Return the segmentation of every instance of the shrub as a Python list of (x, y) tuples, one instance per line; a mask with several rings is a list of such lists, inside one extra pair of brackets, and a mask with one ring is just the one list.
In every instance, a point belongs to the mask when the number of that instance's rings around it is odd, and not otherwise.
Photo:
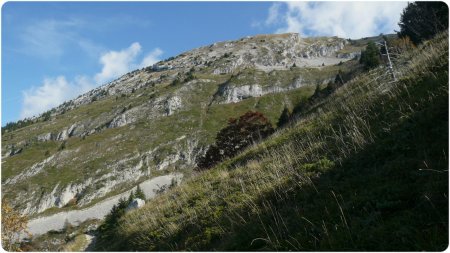
[(216, 143), (209, 147), (205, 155), (197, 159), (197, 163), (198, 169), (208, 169), (226, 158), (232, 157), (245, 148), (253, 143), (257, 142), (268, 136), (274, 132), (274, 129), (268, 120), (262, 113), (249, 111), (237, 119), (233, 118), (229, 118), (228, 126), (219, 131), (216, 137)]
[(51, 111), (48, 111), (44, 113), (43, 112), (42, 117), (43, 121), (47, 121), (50, 120), (51, 116)]
[(177, 78), (173, 80), (171, 84), (171, 86), (176, 86), (180, 84), (182, 82)]
[(30, 236), (31, 235), (27, 230), (27, 225), (28, 221), (27, 217), (22, 215), (11, 207), (8, 201), (3, 197), (1, 208), (1, 223), (2, 227), (1, 232), (1, 240), (3, 249), (10, 251), (20, 251), (20, 236), (23, 234)]
[(139, 198), (145, 200), (146, 200), (146, 197), (143, 191), (142, 190), (139, 185), (138, 185), (136, 189), (136, 192), (134, 194), (134, 198)]
[(292, 114), (292, 112), (286, 107), (284, 107), (284, 108), (277, 123), (277, 127), (279, 128), (285, 125), (290, 121)]
[(371, 69), (379, 65), (380, 63), (380, 54), (378, 49), (374, 42), (370, 41), (367, 46), (365, 51), (362, 52), (360, 60), (360, 63), (363, 64), (366, 69)]
[(116, 228), (117, 230), (119, 225), (119, 220), (125, 213), (125, 211), (128, 206), (135, 198), (139, 198), (145, 200), (146, 200), (145, 194), (138, 184), (135, 192), (131, 191), (128, 199), (120, 198), (118, 204), (113, 206), (109, 213), (105, 217), (103, 223), (99, 226), (98, 231), (98, 239), (101, 244), (110, 242), (116, 232)]
[(111, 242), (112, 239), (114, 235), (115, 234), (119, 224), (118, 222), (121, 217), (125, 214), (125, 210), (129, 203), (129, 200), (125, 200), (124, 198), (120, 198), (118, 204), (113, 206), (110, 212), (106, 215), (104, 220), (103, 222), (99, 227), (97, 231), (98, 231), (98, 235), (97, 237), (100, 244), (102, 243), (106, 243)]
[(185, 83), (190, 81), (196, 78), (194, 77), (196, 76), (194, 76), (192, 71), (189, 71), (186, 76), (184, 80), (182, 81)]

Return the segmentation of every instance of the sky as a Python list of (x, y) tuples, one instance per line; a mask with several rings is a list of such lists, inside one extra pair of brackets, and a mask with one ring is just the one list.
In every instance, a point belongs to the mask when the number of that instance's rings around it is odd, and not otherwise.
[(355, 39), (374, 35), (392, 33), (397, 30), (401, 12), (407, 4), (406, 2), (6, 2), (1, 9), (1, 116), (2, 125), (39, 114), (94, 88), (113, 80), (130, 71), (144, 67), (191, 49), (226, 40), (235, 40), (249, 35), (294, 32), (299, 33), (301, 37), (322, 36), (336, 36)]

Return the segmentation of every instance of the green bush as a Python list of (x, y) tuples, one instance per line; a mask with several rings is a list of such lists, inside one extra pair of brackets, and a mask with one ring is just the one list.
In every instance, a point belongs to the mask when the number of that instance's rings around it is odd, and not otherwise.
[(284, 108), (277, 123), (277, 126), (278, 128), (283, 126), (287, 124), (290, 120), (292, 115), (292, 112), (286, 107), (284, 107)]
[(370, 41), (368, 44), (365, 51), (362, 52), (360, 60), (360, 63), (363, 64), (366, 69), (371, 69), (377, 67), (380, 63), (380, 54), (378, 49), (374, 42)]
[(145, 200), (146, 198), (145, 194), (144, 193), (138, 184), (135, 194), (134, 192), (134, 198), (139, 198)]

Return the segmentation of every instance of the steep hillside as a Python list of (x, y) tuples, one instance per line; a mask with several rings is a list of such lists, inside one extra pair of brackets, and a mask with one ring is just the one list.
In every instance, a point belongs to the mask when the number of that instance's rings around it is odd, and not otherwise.
[(292, 107), (310, 96), (317, 85), (324, 85), (335, 78), (338, 71), (349, 71), (358, 67), (357, 58), (365, 44), (351, 45), (349, 41), (335, 37), (301, 38), (296, 34), (262, 35), (218, 43), (192, 50), (140, 70), (136, 70), (64, 104), (7, 131), (2, 129), (2, 194), (22, 213), (35, 216), (91, 206), (101, 200), (130, 189), (142, 181), (176, 171), (188, 176), (195, 165), (195, 160), (213, 140), (217, 131), (225, 126), (228, 118), (238, 116), (249, 110), (257, 110), (263, 113), (275, 124), (284, 106)]
[(263, 142), (226, 161), (212, 169), (186, 181), (178, 187), (152, 200), (143, 208), (127, 213), (121, 220), (111, 241), (97, 243), (97, 250), (260, 250), (403, 250), (423, 250), (430, 251), (445, 250), (448, 243), (448, 34), (443, 34), (396, 60), (397, 82), (383, 66), (363, 74), (340, 88), (333, 94), (309, 109), (295, 123)]

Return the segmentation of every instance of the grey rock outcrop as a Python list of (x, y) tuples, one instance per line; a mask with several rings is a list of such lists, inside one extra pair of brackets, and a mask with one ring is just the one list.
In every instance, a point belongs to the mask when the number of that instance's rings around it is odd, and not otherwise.
[(182, 107), (182, 105), (181, 98), (178, 96), (175, 96), (168, 98), (165, 103), (165, 108), (166, 114), (167, 116), (171, 115), (176, 111)]
[(16, 149), (13, 148), (9, 150), (3, 155), (2, 159), (3, 158), (5, 158), (13, 156), (21, 153), (23, 149), (24, 148), (20, 148)]
[(68, 139), (69, 135), (68, 136), (68, 131), (69, 130), (65, 129), (63, 130), (59, 133), (58, 134), (56, 138), (57, 141), (60, 141)]
[[(216, 95), (216, 100), (222, 103), (235, 103), (248, 98), (253, 97), (257, 97), (272, 93), (277, 93), (299, 88), (305, 85), (305, 84), (300, 76), (294, 82), (287, 86), (283, 87), (275, 85), (271, 86), (264, 87), (258, 84), (252, 84), (248, 85), (236, 86), (232, 84), (225, 84), (220, 87)], [(218, 96), (222, 99), (217, 99)]]
[(358, 58), (361, 56), (361, 51), (357, 51), (357, 52), (338, 53), (337, 54), (337, 58), (349, 59)]
[(37, 140), (40, 141), (44, 141), (42, 142), (53, 140), (54, 138), (53, 134), (51, 133), (47, 133), (45, 134), (44, 134), (37, 136)]
[(68, 136), (69, 137), (73, 136), (77, 126), (78, 125), (74, 124), (70, 126), (67, 132)]

